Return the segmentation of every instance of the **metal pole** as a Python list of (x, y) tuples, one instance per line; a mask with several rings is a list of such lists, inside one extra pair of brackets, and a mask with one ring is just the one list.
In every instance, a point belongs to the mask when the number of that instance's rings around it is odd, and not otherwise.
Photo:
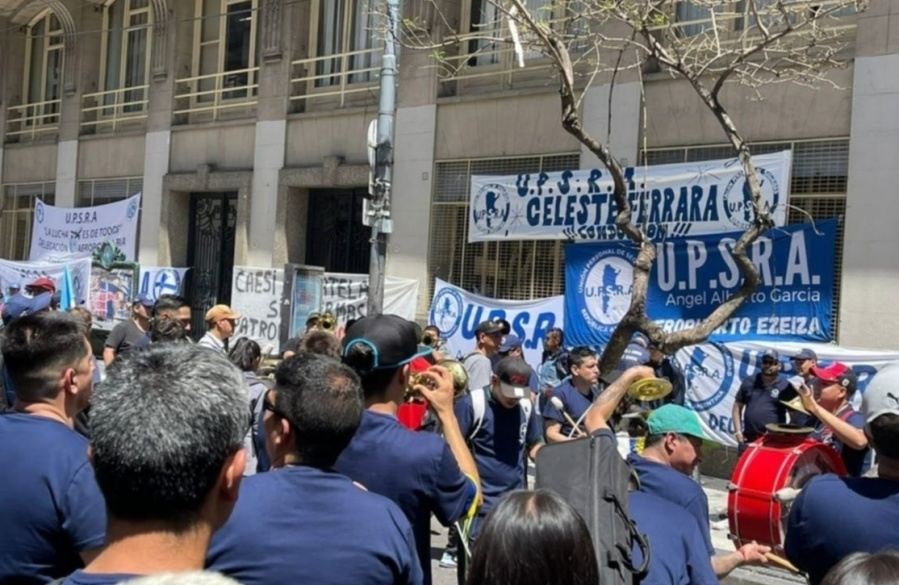
[(372, 234), (367, 315), (383, 313), (384, 280), (386, 263), (386, 235), (392, 232), (392, 222), (390, 218), (390, 203), (394, 158), (394, 123), (396, 106), (397, 52), (397, 41), (399, 17), (399, 0), (386, 0), (387, 16), (387, 31), (380, 72), (380, 88), (374, 175), (374, 187), (370, 205)]

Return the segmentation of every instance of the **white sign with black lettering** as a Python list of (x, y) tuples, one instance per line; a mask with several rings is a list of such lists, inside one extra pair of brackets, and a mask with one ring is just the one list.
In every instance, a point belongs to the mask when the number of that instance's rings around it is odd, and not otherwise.
[(235, 266), (233, 270), (231, 308), (243, 315), (238, 322), (234, 338), (247, 337), (254, 340), (265, 350), (266, 346), (270, 345), (277, 349), (280, 343), (279, 338), (281, 319), (281, 307), (284, 279), (282, 269)]

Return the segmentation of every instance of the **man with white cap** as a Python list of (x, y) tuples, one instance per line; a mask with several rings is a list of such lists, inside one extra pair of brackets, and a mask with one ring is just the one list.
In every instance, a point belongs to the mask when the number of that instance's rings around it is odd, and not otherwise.
[(874, 552), (899, 548), (899, 532), (895, 527), (899, 522), (899, 362), (885, 367), (873, 377), (863, 394), (862, 413), (865, 423), (864, 433), (877, 456), (878, 478), (839, 477), (832, 474), (821, 475), (808, 482), (792, 505), (786, 529), (785, 551), (789, 560), (809, 575), (811, 585), (820, 583), (829, 570), (847, 555), (857, 552)]
[(198, 345), (216, 351), (224, 353), (227, 351), (227, 340), (235, 334), (236, 330), (236, 323), (243, 315), (234, 311), (227, 305), (220, 304), (214, 306), (207, 311), (205, 318), (208, 330), (206, 334), (198, 341)]
[(530, 381), (533, 371), (521, 357), (508, 356), (496, 363), (490, 384), (482, 388), (474, 388), (456, 403), (455, 411), (461, 432), (467, 438), (475, 459), (481, 481), (483, 504), (478, 512), (471, 536), (475, 536), (478, 525), (501, 497), (512, 490), (526, 488), (527, 457), (534, 461), (537, 452), (544, 443), (542, 426), (539, 417), (532, 411)]

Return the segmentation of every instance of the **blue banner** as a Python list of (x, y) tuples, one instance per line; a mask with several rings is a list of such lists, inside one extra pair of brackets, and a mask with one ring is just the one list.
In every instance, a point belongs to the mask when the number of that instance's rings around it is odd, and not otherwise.
[[(762, 282), (735, 314), (712, 334), (711, 341), (729, 341), (755, 339), (829, 341), (833, 338), (832, 310), (837, 219), (814, 224), (801, 224), (773, 229), (757, 240), (750, 249), (749, 257), (758, 267)], [(735, 232), (657, 243), (657, 260), (652, 268), (647, 299), (647, 315), (667, 331), (674, 332), (694, 326), (737, 291), (742, 283), (742, 276), (730, 253), (741, 233)], [(609, 244), (569, 244), (565, 250), (565, 321), (566, 343), (599, 346), (606, 343), (630, 304), (634, 263), (638, 249), (631, 243)]]

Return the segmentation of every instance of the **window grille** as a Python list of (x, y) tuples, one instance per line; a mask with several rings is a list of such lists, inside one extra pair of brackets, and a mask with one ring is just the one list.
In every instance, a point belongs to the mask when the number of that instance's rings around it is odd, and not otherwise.
[(0, 206), (0, 257), (13, 260), (26, 260), (29, 254), (32, 235), (33, 220), (35, 203), (39, 200), (52, 206), (55, 201), (55, 182), (47, 183), (13, 184), (4, 186), (2, 202)]

